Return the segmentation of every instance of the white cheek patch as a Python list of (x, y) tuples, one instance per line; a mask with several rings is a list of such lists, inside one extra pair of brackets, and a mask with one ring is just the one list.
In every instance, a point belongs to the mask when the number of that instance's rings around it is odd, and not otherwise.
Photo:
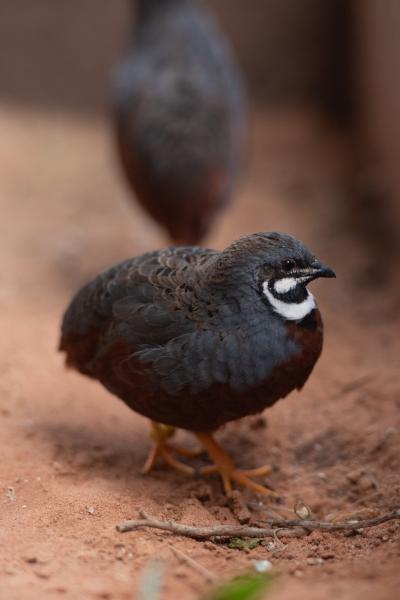
[(307, 290), (308, 295), (307, 295), (306, 299), (299, 303), (287, 303), (274, 297), (268, 288), (268, 281), (263, 282), (263, 291), (274, 311), (287, 320), (301, 320), (311, 312), (316, 306), (314, 296)]
[(284, 294), (295, 288), (298, 282), (299, 281), (292, 277), (288, 277), (286, 278), (278, 279), (274, 284), (274, 288), (277, 294)]

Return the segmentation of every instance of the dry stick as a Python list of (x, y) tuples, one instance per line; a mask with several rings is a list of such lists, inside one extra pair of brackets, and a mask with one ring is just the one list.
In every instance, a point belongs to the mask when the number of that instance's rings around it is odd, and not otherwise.
[(208, 582), (213, 582), (217, 579), (216, 575), (191, 557), (182, 551), (172, 546), (169, 546), (172, 552), (178, 557), (200, 573)]
[(299, 537), (315, 530), (332, 532), (348, 530), (354, 531), (378, 525), (394, 519), (400, 519), (400, 509), (397, 509), (380, 517), (340, 523), (335, 523), (301, 520), (279, 521), (275, 520), (268, 523), (270, 527), (261, 527), (226, 525), (220, 525), (209, 527), (199, 527), (182, 524), (171, 521), (161, 521), (140, 510), (140, 520), (132, 520), (124, 522), (117, 526), (117, 530), (121, 532), (133, 531), (142, 527), (149, 527), (171, 532), (177, 535), (188, 537), (199, 540), (214, 538), (227, 538), (234, 537), (253, 538), (276, 537), (278, 533), (277, 528), (279, 528), (279, 533), (281, 537)]
[[(122, 523), (117, 526), (117, 530), (121, 532), (133, 531), (142, 527), (149, 527), (171, 532), (175, 534), (200, 540), (215, 537), (229, 538), (232, 537), (251, 537), (255, 538), (268, 537), (274, 537), (276, 530), (269, 528), (264, 528), (244, 526), (226, 525), (222, 525), (211, 527), (198, 527), (177, 523), (173, 521), (161, 521), (140, 510), (140, 520), (132, 520)], [(291, 537), (299, 537), (304, 534), (304, 530), (293, 528), (289, 530), (281, 530), (281, 533)]]
[(277, 520), (269, 521), (269, 524), (275, 527), (301, 527), (309, 531), (319, 530), (333, 532), (347, 530), (356, 530), (376, 526), (391, 520), (400, 519), (400, 507), (386, 514), (377, 517), (366, 519), (346, 521), (347, 522), (328, 522), (308, 520)]

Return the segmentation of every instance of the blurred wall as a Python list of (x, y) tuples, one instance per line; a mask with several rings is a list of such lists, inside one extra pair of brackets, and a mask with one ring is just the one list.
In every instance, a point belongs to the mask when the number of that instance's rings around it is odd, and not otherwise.
[(97, 111), (102, 109), (107, 102), (110, 71), (122, 43), (121, 36), (124, 23), (124, 0), (1, 0), (0, 5), (0, 100), (15, 103), (21, 103), (46, 109), (57, 108), (67, 108), (73, 110)]
[[(108, 102), (110, 78), (113, 64), (126, 41), (131, 19), (131, 0), (0, 0), (0, 100), (39, 106), (46, 109), (57, 108), (93, 112), (102, 111)], [(236, 49), (250, 85), (253, 98), (263, 102), (276, 103), (287, 102), (319, 105), (340, 113), (348, 111), (346, 56), (347, 46), (346, 21), (343, 17), (348, 5), (347, 0), (232, 0), (207, 0), (218, 15), (221, 23)]]
[(351, 116), (352, 104), (350, 44), (351, 26), (351, 0), (250, 0), (210, 0), (234, 43), (250, 84), (254, 97), (260, 101), (275, 104), (284, 102), (307, 104), (322, 108), (335, 115), (346, 119)]
[(357, 18), (359, 99), (360, 113), (359, 124), (361, 132), (361, 139), (365, 164), (376, 170), (377, 176), (387, 192), (385, 196), (388, 210), (393, 214), (397, 231), (397, 237), (400, 237), (400, 4), (399, 0), (364, 0), (356, 2)]

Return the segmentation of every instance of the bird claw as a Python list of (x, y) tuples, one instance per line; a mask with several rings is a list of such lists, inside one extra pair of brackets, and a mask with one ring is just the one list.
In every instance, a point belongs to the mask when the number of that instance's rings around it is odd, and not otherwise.
[(246, 470), (237, 469), (229, 457), (215, 441), (210, 435), (201, 433), (196, 435), (204, 445), (214, 463), (200, 469), (200, 475), (207, 475), (215, 473), (219, 473), (222, 479), (224, 490), (227, 496), (231, 496), (233, 491), (232, 482), (235, 482), (259, 494), (277, 496), (276, 492), (252, 480), (252, 478), (269, 474), (272, 470), (269, 465), (264, 465), (258, 468)]
[(252, 480), (252, 477), (265, 475), (271, 472), (271, 468), (268, 464), (256, 469), (246, 470), (242, 470), (235, 468), (231, 470), (226, 470), (219, 467), (215, 464), (201, 468), (199, 472), (202, 475), (208, 475), (216, 473), (220, 474), (222, 479), (225, 492), (228, 496), (232, 496), (232, 481), (233, 481), (257, 493), (265, 495), (277, 495), (274, 491)]
[(173, 455), (177, 454), (188, 457), (196, 456), (201, 449), (196, 449), (192, 450), (173, 446), (165, 441), (174, 435), (174, 429), (169, 426), (165, 426), (152, 421), (151, 423), (152, 429), (151, 434), (154, 444), (142, 469), (142, 474), (147, 475), (152, 471), (156, 464), (158, 459), (162, 459), (170, 466), (176, 470), (186, 475), (192, 476), (196, 473), (195, 469), (176, 459)]
[(151, 434), (154, 444), (151, 450), (142, 470), (142, 474), (147, 475), (152, 471), (159, 459), (163, 460), (171, 467), (179, 472), (189, 476), (204, 475), (219, 473), (222, 479), (224, 490), (227, 496), (231, 496), (233, 491), (232, 484), (234, 482), (259, 494), (277, 496), (274, 491), (254, 481), (253, 477), (265, 476), (271, 472), (271, 468), (268, 464), (255, 469), (243, 470), (237, 469), (229, 457), (209, 434), (198, 433), (197, 436), (214, 462), (210, 465), (196, 469), (176, 459), (175, 454), (190, 458), (197, 456), (203, 452), (203, 448), (188, 449), (172, 445), (167, 441), (174, 435), (174, 429), (169, 426), (164, 426), (152, 421), (152, 430)]

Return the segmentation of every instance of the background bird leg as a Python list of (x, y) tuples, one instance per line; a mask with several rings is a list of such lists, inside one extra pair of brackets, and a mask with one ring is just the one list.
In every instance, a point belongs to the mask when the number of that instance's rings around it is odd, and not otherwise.
[(175, 453), (183, 456), (190, 457), (198, 455), (198, 449), (193, 450), (172, 446), (166, 441), (173, 436), (175, 432), (175, 428), (167, 425), (163, 425), (151, 420), (151, 431), (150, 436), (154, 443), (152, 448), (147, 458), (142, 470), (142, 474), (147, 474), (152, 471), (158, 459), (160, 458), (173, 468), (187, 475), (195, 475), (195, 470), (182, 462), (178, 461), (173, 455)]

